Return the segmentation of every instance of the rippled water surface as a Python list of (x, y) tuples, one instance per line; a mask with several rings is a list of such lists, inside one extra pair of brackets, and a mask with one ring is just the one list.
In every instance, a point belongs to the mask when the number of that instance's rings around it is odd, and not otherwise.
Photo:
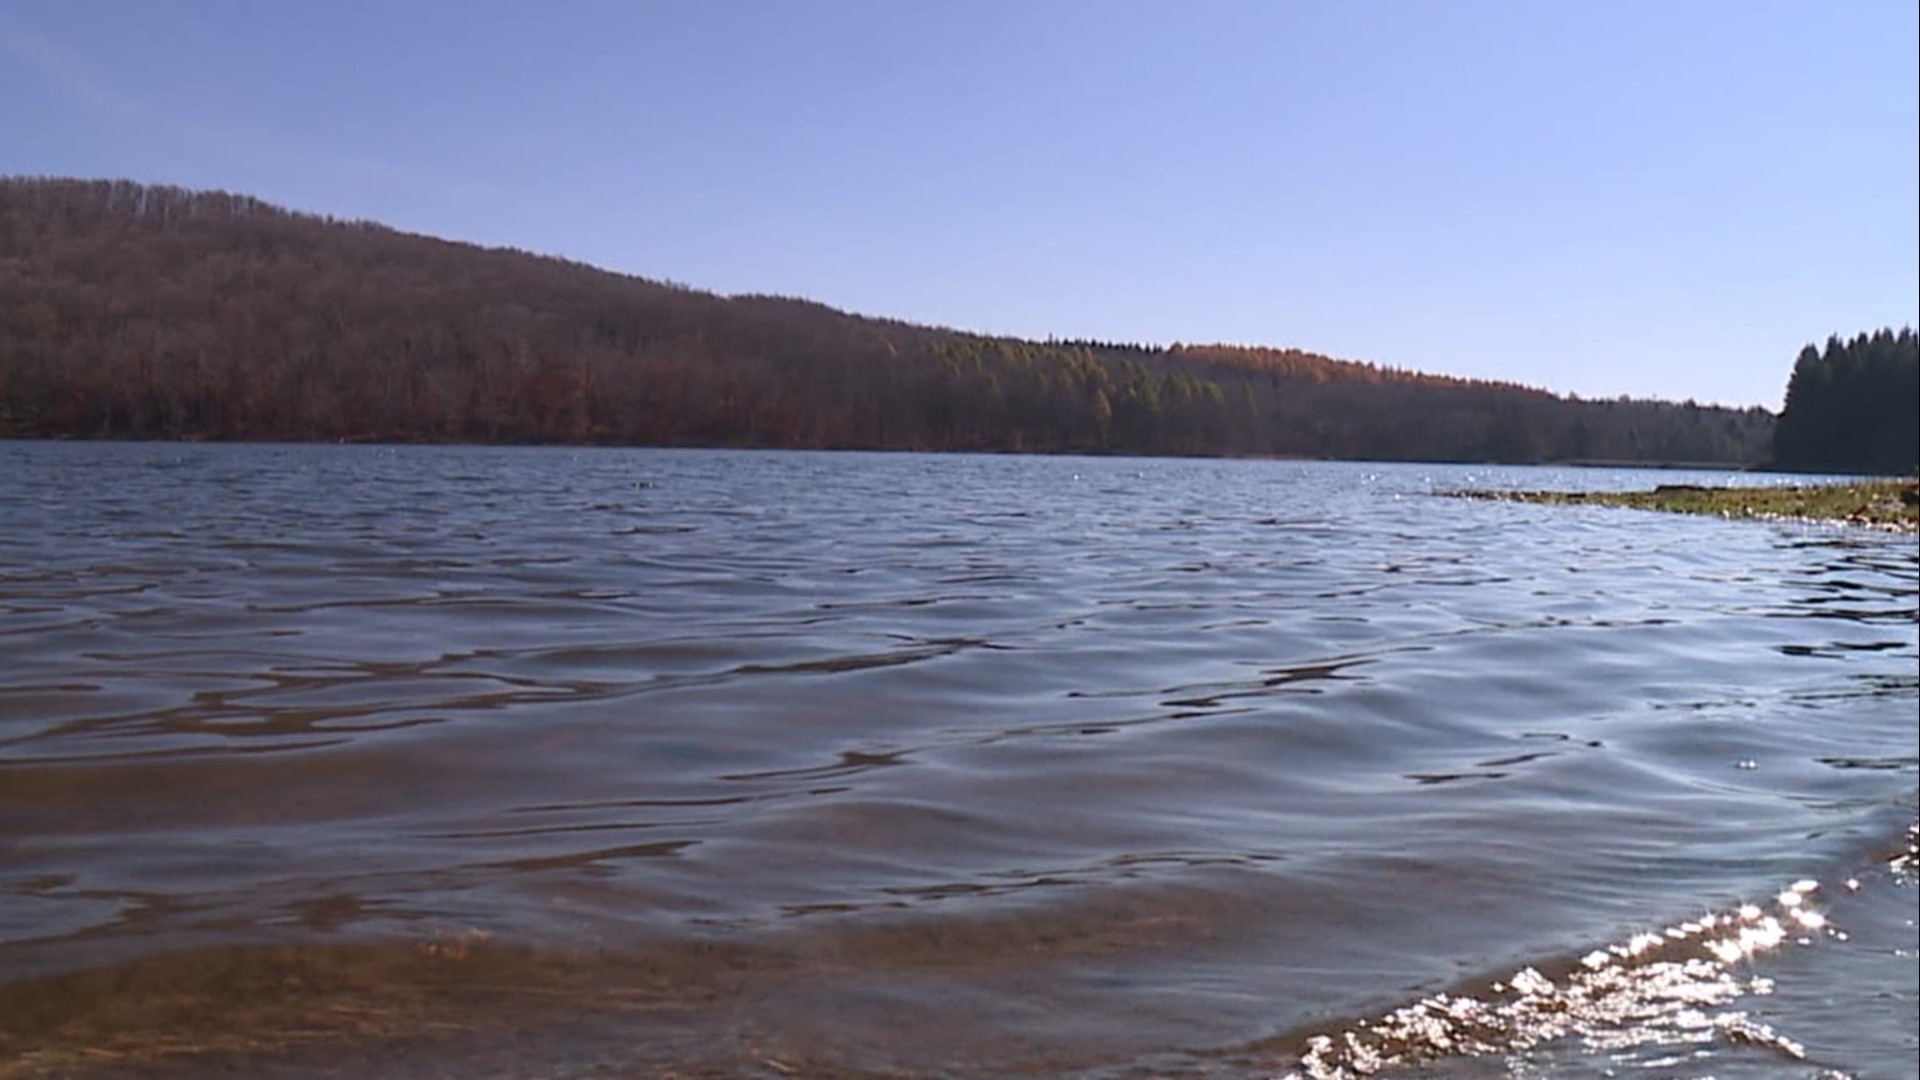
[(1733, 477), (1401, 465), (673, 451), (0, 443), (0, 1076), (201, 1076), (212, 1064), (272, 1076), (656, 1076), (1914, 1076), (1915, 954), (1916, 552), (1912, 535), (1439, 498), (1457, 486), (1624, 487)]

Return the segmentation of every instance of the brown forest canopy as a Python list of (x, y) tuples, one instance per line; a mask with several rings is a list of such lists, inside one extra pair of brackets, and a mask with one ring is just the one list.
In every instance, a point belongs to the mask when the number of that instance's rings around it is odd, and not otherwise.
[(579, 442), (678, 445), (1278, 455), (1372, 459), (1752, 463), (1766, 457), (1774, 423), (1771, 413), (1649, 401), (1584, 401), (1508, 384), (1438, 377), (1289, 350), (997, 338), (844, 313), (810, 301), (768, 296), (727, 297), (522, 252), (479, 247), (284, 210), (248, 196), (110, 181), (0, 178), (0, 435), (327, 440)]

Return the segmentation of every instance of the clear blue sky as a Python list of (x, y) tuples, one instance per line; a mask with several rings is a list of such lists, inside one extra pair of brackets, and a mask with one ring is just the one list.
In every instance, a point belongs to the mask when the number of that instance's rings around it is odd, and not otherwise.
[(1276, 345), (1595, 396), (1627, 394), (1776, 407), (1802, 342), (1920, 320), (1920, 36), (1914, 0), (763, 0), (443, 2), (360, 0), (0, 0), (0, 173), (115, 177), (248, 192), (289, 206), (476, 242), (520, 247), (719, 291), (798, 294), (852, 310), (1010, 335)]

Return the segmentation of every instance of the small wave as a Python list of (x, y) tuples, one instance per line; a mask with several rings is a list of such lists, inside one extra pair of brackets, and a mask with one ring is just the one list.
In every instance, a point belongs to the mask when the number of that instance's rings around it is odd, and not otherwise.
[[(1807, 1061), (1807, 1046), (1753, 1015), (1750, 1003), (1775, 992), (1774, 980), (1756, 971), (1753, 962), (1781, 949), (1847, 941), (1849, 935), (1832, 921), (1828, 893), (1855, 894), (1866, 888), (1861, 875), (1830, 887), (1809, 878), (1791, 883), (1769, 899), (1707, 914), (1593, 950), (1578, 958), (1526, 967), (1487, 983), (1444, 992), (1333, 1029), (1283, 1037), (1268, 1048), (1297, 1055), (1296, 1064), (1281, 1080), (1352, 1080), (1465, 1058), (1515, 1058), (1555, 1043), (1576, 1042), (1582, 1050), (1621, 1062), (1651, 1049), (1657, 1056), (1684, 1047), (1694, 1056), (1711, 1045), (1757, 1047), (1782, 1064)], [(1884, 858), (1881, 888), (1910, 884), (1920, 833), (1920, 823), (1909, 828), (1906, 851)]]

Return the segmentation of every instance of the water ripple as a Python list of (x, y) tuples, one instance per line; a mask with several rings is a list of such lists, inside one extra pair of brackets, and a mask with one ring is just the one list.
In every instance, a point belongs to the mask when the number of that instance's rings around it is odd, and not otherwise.
[[(646, 999), (675, 1016), (668, 1043), (826, 1039), (818, 1070), (954, 1072), (939, 1048), (988, 1031), (1007, 1071), (1108, 1076), (1208, 1059), (1332, 1016), (1372, 1017), (1357, 1046), (1392, 1057), (1388, 1027), (1438, 1031), (1485, 1060), (1513, 1050), (1459, 1013), (1544, 1016), (1614, 992), (1537, 961), (1680, 911), (1717, 911), (1780, 880), (1828, 879), (1863, 843), (1911, 820), (1920, 556), (1906, 540), (1809, 525), (1750, 524), (1431, 498), (1485, 471), (1451, 466), (498, 449), (0, 444), (0, 648), (0, 992), (99, 971), (194, 969), (195, 994), (259, 997), (263, 949), (319, 984), (347, 969), (438, 988), (455, 956), (512, 984), (642, 994), (574, 950), (675, 957), (688, 992)], [(1637, 485), (1646, 475), (1499, 471), (1492, 480), (1527, 487)], [(1325, 1024), (1324, 1070), (1360, 1069), (1361, 1053)], [(1423, 1014), (1366, 1011), (1380, 1002), (1432, 1002)], [(1915, 992), (1878, 974), (1882, 991), (1911, 1006)], [(1526, 965), (1554, 986), (1527, 998)], [(1401, 1056), (1451, 1069), (1432, 1047)]]

